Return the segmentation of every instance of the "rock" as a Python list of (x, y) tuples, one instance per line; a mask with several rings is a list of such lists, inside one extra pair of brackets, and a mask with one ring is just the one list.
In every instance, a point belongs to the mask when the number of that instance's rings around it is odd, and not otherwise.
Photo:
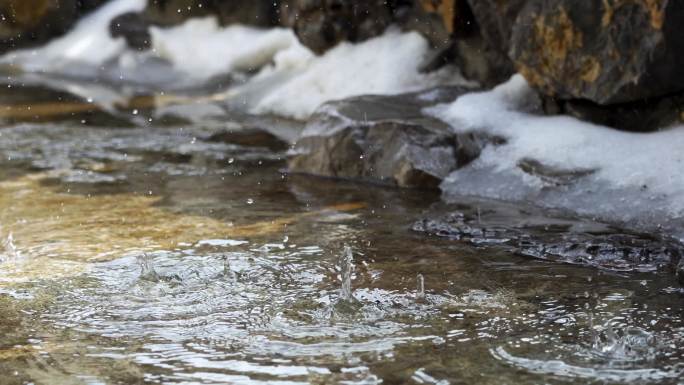
[(278, 11), (280, 2), (276, 0), (270, 1), (238, 0), (225, 1), (219, 0), (150, 0), (146, 8), (143, 12), (143, 18), (148, 22), (155, 25), (168, 26), (179, 24), (190, 18), (199, 17), (216, 16), (220, 25), (226, 25), (238, 23), (255, 26), (268, 27), (278, 25), (279, 21)]
[(316, 53), (320, 54), (333, 47), (343, 41), (358, 42), (381, 34), (392, 21), (392, 15), (388, 6), (383, 1), (351, 0), (298, 0), (288, 4), (289, 12), (285, 24), (292, 23), (293, 28), (301, 43)]
[(0, 49), (0, 53), (22, 48), (40, 45), (53, 38), (64, 34), (75, 24), (77, 20), (87, 12), (102, 4), (105, 0), (88, 0), (84, 1), (74, 0), (0, 0)]
[(565, 114), (590, 122), (623, 130), (637, 132), (651, 132), (684, 122), (684, 114), (680, 107), (684, 104), (684, 94), (676, 94), (656, 99), (648, 99), (605, 106), (586, 100), (571, 100), (547, 99), (544, 104), (544, 110), (548, 115)]
[(151, 36), (149, 30), (149, 24), (143, 17), (141, 13), (129, 12), (115, 17), (110, 23), (109, 29), (111, 37), (123, 37), (129, 47), (139, 50), (145, 50), (151, 48)]
[(516, 14), (523, 0), (504, 2), (489, 0), (458, 0), (452, 2), (452, 10), (453, 14), (450, 19), (453, 24), (449, 29), (451, 33), (451, 38), (446, 46), (438, 46), (439, 50), (434, 57), (429, 59), (423, 69), (428, 72), (446, 64), (456, 64), (467, 79), (478, 81), (483, 86), (489, 88), (508, 80), (515, 72), (514, 65), (507, 55), (508, 39)]
[[(524, 256), (548, 261), (593, 267), (607, 270), (627, 272), (645, 272), (668, 271), (673, 267), (684, 273), (681, 257), (681, 244), (672, 240), (656, 238), (650, 235), (622, 232), (612, 228), (608, 234), (597, 224), (588, 223), (549, 217), (535, 209), (528, 210), (518, 210), (508, 213), (505, 206), (500, 210), (491, 206), (487, 212), (480, 213), (479, 204), (476, 208), (466, 204), (461, 210), (433, 216), (419, 220), (412, 225), (411, 229), (416, 232), (462, 242), (479, 245), (486, 244), (499, 247), (503, 250)], [(572, 230), (576, 226), (581, 229), (596, 227), (596, 232)], [(681, 274), (678, 278), (684, 282)]]
[(680, 32), (684, 21), (684, 2), (663, 0), (589, 0), (583, 1), (561, 0), (528, 0), (520, 12), (512, 32), (510, 43), (510, 56), (529, 83), (547, 95), (559, 99), (586, 99), (602, 105), (631, 102), (667, 95), (684, 89), (684, 35)]
[(679, 262), (676, 266), (676, 275), (680, 284), (684, 286), (684, 258), (680, 258)]
[(211, 142), (218, 142), (234, 144), (249, 147), (262, 147), (274, 151), (279, 152), (287, 150), (290, 146), (287, 142), (273, 134), (265, 130), (256, 128), (249, 128), (245, 129), (231, 130), (220, 131), (210, 136), (207, 140)]
[(469, 90), (462, 88), (448, 88), (419, 93), (391, 96), (361, 96), (325, 104), (315, 113), (297, 142), (289, 162), (290, 171), (332, 177), (356, 179), (390, 184), (403, 187), (436, 188), (444, 177), (457, 168), (466, 164), (478, 156), (483, 140), (472, 135), (456, 135), (444, 123), (420, 113), (423, 107), (452, 99)]

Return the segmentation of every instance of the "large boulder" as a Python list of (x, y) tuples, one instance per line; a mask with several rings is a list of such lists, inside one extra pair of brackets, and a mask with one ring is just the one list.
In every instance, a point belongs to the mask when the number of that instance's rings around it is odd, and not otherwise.
[(684, 23), (684, 2), (669, 0), (528, 0), (518, 15), (510, 39), (510, 56), (529, 83), (546, 95), (561, 99), (584, 99), (603, 105), (629, 102), (663, 96), (684, 89), (684, 36), (681, 32), (681, 27)]
[(421, 109), (427, 105), (450, 100), (468, 90), (460, 88), (449, 88), (429, 92), (390, 96), (361, 96), (324, 104), (312, 118), (296, 144), (289, 162), (290, 171), (325, 176), (378, 182), (403, 187), (436, 188), (444, 177), (457, 168), (466, 164), (479, 155), (480, 148), (484, 145), (482, 140), (471, 135), (456, 135), (442, 122), (422, 114)]
[(40, 45), (51, 39), (67, 32), (82, 15), (105, 2), (105, 0), (34, 0), (30, 1), (24, 0), (0, 0), (0, 53), (21, 48)]

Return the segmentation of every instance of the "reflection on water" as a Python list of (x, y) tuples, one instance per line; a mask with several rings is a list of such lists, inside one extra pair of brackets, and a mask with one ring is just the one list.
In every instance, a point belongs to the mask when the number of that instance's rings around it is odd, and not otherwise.
[[(613, 239), (611, 227), (579, 219), (558, 217), (498, 203), (464, 198), (460, 206), (442, 206), (431, 192), (403, 191), (285, 174), (282, 152), (241, 137), (241, 143), (215, 140), (226, 127), (211, 123), (128, 129), (49, 124), (0, 127), (0, 370), (6, 383), (180, 383), (189, 384), (320, 383), (515, 384), (538, 383), (680, 383), (684, 372), (684, 332), (682, 294), (671, 274), (635, 269), (599, 269), (532, 258), (510, 240), (532, 240), (547, 251), (561, 240)], [(456, 212), (446, 221), (416, 221), (433, 212)], [(620, 244), (642, 247), (645, 238), (621, 233)], [(444, 236), (434, 238), (409, 230), (413, 227)]]

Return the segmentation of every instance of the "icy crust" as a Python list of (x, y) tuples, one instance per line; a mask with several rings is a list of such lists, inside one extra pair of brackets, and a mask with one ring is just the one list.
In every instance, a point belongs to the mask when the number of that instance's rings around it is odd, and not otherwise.
[(531, 89), (519, 74), (491, 91), (467, 94), (450, 103), (428, 108), (425, 112), (446, 121), (456, 133), (479, 131), (505, 139), (502, 144), (485, 148), (478, 159), (467, 166), (450, 174), (441, 185), (446, 200), (452, 200), (459, 195), (472, 195), (511, 201), (526, 201), (539, 206), (565, 209), (579, 214), (648, 229), (663, 228), (681, 238), (684, 234), (684, 169), (683, 165), (684, 127), (680, 126), (653, 133), (629, 133), (587, 123), (565, 116), (540, 116), (534, 113), (539, 109), (539, 102)]
[(433, 74), (420, 74), (419, 67), (430, 50), (428, 42), (416, 32), (404, 33), (391, 28), (382, 36), (357, 44), (343, 43), (321, 56), (317, 56), (300, 44), (291, 30), (281, 28), (261, 29), (238, 25), (220, 27), (214, 18), (193, 19), (173, 28), (151, 27), (152, 49), (142, 52), (129, 49), (122, 38), (111, 38), (108, 28), (111, 20), (122, 13), (141, 11), (145, 6), (146, 0), (115, 0), (80, 21), (70, 33), (39, 48), (12, 52), (0, 58), (0, 64), (9, 64), (29, 73), (39, 73), (123, 84), (143, 84), (168, 90), (201, 85), (209, 86), (226, 81), (221, 76), (240, 74), (241, 83), (218, 95), (215, 99), (238, 105), (254, 113), (269, 113), (302, 119), (308, 118), (316, 108), (328, 101), (365, 94), (392, 94), (414, 91), (440, 84), (457, 82), (461, 79), (449, 69)]

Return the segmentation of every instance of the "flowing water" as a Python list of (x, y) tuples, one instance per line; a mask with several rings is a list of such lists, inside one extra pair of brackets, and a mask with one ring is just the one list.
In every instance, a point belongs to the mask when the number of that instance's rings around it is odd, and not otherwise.
[[(65, 118), (6, 122), (0, 132), (0, 384), (127, 384), (131, 383), (208, 384), (378, 384), (544, 384), (587, 383), (684, 384), (684, 292), (661, 260), (673, 253), (673, 246), (653, 236), (624, 231), (602, 223), (469, 197), (451, 205), (441, 204), (437, 192), (402, 190), (285, 173), (285, 149), (215, 139), (227, 126), (239, 132), (246, 123), (226, 116), (196, 120), (159, 119), (136, 109), (112, 116), (91, 111), (85, 117), (72, 108)], [(281, 133), (298, 129), (286, 122), (276, 120), (268, 127)], [(59, 103), (42, 107), (44, 112), (64, 107)], [(28, 90), (26, 107), (36, 90)], [(434, 219), (451, 212), (446, 220)]]

